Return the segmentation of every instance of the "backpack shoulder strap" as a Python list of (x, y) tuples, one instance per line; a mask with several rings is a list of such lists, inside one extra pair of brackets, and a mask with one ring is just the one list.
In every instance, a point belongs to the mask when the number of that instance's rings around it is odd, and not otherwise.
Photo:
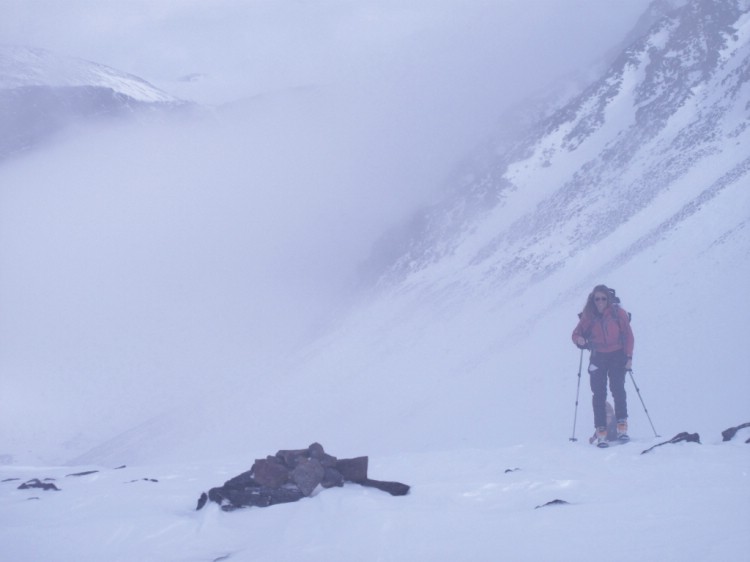
[(620, 307), (618, 303), (613, 303), (612, 307), (619, 331), (621, 344), (625, 347), (626, 336), (621, 322), (621, 318), (623, 314), (627, 315), (629, 324), (632, 318), (631, 314), (621, 307)]

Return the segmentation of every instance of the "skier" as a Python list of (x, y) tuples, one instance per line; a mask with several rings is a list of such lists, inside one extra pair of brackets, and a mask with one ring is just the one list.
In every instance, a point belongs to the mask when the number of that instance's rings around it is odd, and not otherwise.
[(631, 369), (634, 344), (634, 338), (628, 313), (619, 306), (619, 299), (615, 295), (615, 291), (604, 285), (597, 285), (589, 295), (577, 325), (572, 334), (572, 340), (578, 348), (591, 350), (589, 368), (590, 380), (597, 446), (602, 447), (608, 446), (606, 409), (607, 381), (614, 400), (615, 415), (617, 420), (617, 438), (622, 441), (628, 441), (627, 410), (626, 392), (624, 387), (626, 372)]

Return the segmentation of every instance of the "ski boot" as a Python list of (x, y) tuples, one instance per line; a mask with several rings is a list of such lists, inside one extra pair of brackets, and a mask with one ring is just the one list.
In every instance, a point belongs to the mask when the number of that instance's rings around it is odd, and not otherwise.
[(596, 429), (595, 442), (598, 448), (605, 448), (609, 446), (607, 438), (607, 427), (599, 427)]
[(626, 419), (621, 419), (623, 420), (618, 420), (617, 425), (617, 437), (618, 441), (622, 442), (626, 442), (630, 440), (630, 438), (627, 433), (628, 429), (628, 424)]

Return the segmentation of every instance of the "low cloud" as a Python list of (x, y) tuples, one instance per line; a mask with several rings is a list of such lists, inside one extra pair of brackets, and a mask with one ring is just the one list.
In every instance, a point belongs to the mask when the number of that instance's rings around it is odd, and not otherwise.
[(496, 126), (497, 118), (506, 106), (600, 53), (637, 18), (636, 2), (533, 2), (457, 2), (238, 2), (103, 2), (11, 2), (0, 25), (0, 41), (26, 43), (93, 60), (142, 76), (167, 89), (181, 76), (200, 72), (206, 79), (183, 84), (180, 94), (210, 103), (216, 113), (204, 118), (80, 130), (55, 145), (0, 166), (0, 371), (28, 416), (4, 421), (17, 427), (32, 418), (46, 427), (82, 427), (96, 418), (105, 432), (109, 411), (126, 411), (110, 423), (140, 420), (177, 402), (191, 400), (218, 380), (229, 387), (238, 378), (280, 376), (289, 350), (318, 332), (350, 296), (355, 269), (381, 234), (431, 198), (455, 162)]

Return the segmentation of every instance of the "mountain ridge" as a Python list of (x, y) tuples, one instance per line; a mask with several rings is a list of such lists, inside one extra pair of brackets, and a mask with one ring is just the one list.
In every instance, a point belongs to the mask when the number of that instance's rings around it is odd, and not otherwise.
[(25, 152), (72, 126), (112, 119), (120, 119), (146, 115), (167, 114), (191, 110), (194, 106), (160, 90), (138, 77), (118, 71), (104, 65), (71, 57), (65, 57), (44, 49), (12, 45), (0, 45), (0, 132), (0, 159)]
[(105, 65), (77, 58), (60, 55), (46, 49), (16, 45), (4, 44), (0, 46), (0, 89), (10, 89), (31, 86), (64, 87), (92, 87), (107, 88), (140, 102), (155, 103), (177, 103), (181, 100), (155, 87), (139, 77), (119, 71)]
[[(675, 189), (691, 170), (707, 172), (711, 159), (723, 165), (724, 172), (737, 181), (746, 174), (742, 147), (749, 141), (746, 132), (750, 119), (742, 106), (747, 92), (747, 69), (750, 64), (747, 9), (732, 1), (689, 2), (656, 22), (647, 35), (637, 40), (617, 58), (606, 74), (496, 159), (489, 171), (422, 215), (420, 233), (412, 238), (409, 247), (380, 280), (381, 285), (395, 284), (440, 261), (455, 259), (457, 267), (484, 267), (487, 273), (500, 272), (500, 282), (531, 266), (539, 276), (558, 268), (564, 259), (605, 238), (647, 206), (658, 194)], [(564, 234), (565, 224), (574, 225), (572, 234)], [(552, 247), (565, 252), (555, 258)], [(544, 240), (547, 250), (537, 247)], [(714, 177), (717, 186), (726, 184)]]

